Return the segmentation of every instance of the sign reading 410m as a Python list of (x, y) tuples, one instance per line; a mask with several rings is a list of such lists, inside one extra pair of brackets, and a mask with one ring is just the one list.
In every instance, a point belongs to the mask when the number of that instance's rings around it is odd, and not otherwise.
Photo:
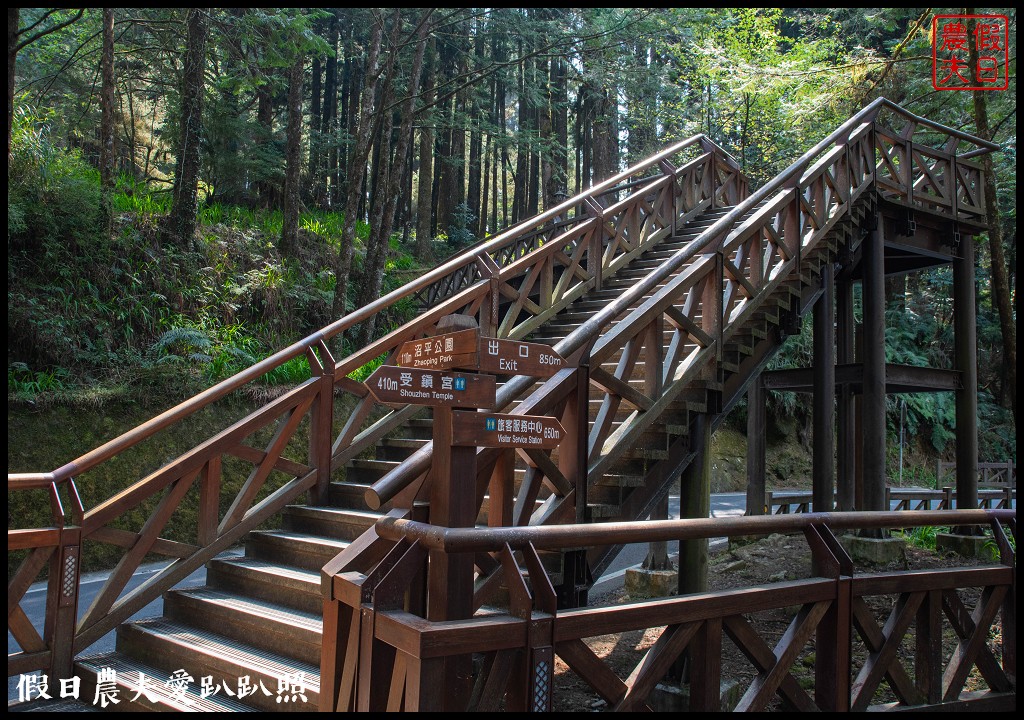
[(385, 404), (402, 405), (408, 404), (449, 407), (482, 408), (492, 408), (496, 402), (496, 382), (494, 376), (488, 375), (445, 372), (383, 365), (379, 367), (367, 378), (365, 385), (378, 401)]

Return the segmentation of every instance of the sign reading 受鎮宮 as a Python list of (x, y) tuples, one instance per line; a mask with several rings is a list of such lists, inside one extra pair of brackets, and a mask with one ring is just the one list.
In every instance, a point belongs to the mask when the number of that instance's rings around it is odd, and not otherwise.
[(496, 382), (494, 376), (488, 375), (447, 372), (384, 365), (377, 368), (364, 383), (372, 394), (380, 403), (402, 405), (409, 404), (445, 407), (490, 408), (496, 403)]

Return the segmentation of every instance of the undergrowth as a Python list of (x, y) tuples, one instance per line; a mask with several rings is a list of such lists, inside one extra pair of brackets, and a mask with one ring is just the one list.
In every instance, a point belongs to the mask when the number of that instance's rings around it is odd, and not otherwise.
[[(182, 248), (161, 241), (160, 224), (171, 208), (171, 193), (122, 175), (105, 199), (96, 170), (78, 153), (52, 144), (46, 117), (21, 106), (16, 113), (12, 135), (8, 197), (8, 398), (17, 402), (94, 402), (105, 395), (98, 388), (112, 388), (114, 393), (181, 394), (233, 375), (329, 323), (335, 283), (334, 266), (340, 245), (343, 216), (337, 212), (303, 211), (296, 252), (285, 258), (277, 248), (283, 220), (281, 211), (210, 202), (199, 209), (199, 228), (193, 242)], [(391, 291), (419, 268), (401, 243), (392, 240), (384, 291)], [(307, 359), (298, 357), (264, 374), (259, 385), (293, 385), (311, 376)], [(398, 303), (377, 324), (382, 333), (408, 320), (416, 312), (410, 303)], [(349, 285), (355, 295), (368, 225), (357, 222), (354, 275)], [(343, 344), (339, 351), (346, 354), (354, 349)]]

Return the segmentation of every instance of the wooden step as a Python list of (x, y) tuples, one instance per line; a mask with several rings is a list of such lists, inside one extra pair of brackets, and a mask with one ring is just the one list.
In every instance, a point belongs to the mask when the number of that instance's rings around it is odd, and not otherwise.
[[(203, 693), (201, 678), (169, 686), (170, 672), (163, 668), (158, 668), (120, 652), (112, 652), (81, 657), (75, 662), (75, 675), (81, 679), (80, 698), (97, 698), (96, 689), (100, 673), (104, 672), (103, 689), (118, 700), (117, 704), (110, 704), (103, 708), (100, 700), (85, 709), (96, 711), (203, 712), (257, 712), (258, 708), (230, 696), (222, 690), (215, 693)], [(46, 705), (45, 710), (52, 712), (66, 712), (55, 703)], [(237, 683), (229, 687), (237, 692)]]
[(170, 591), (164, 597), (164, 615), (169, 619), (223, 635), (238, 641), (250, 643), (256, 647), (311, 664), (319, 664), (322, 640), (322, 614), (307, 612), (207, 586), (203, 587)]
[(323, 600), (321, 589), (320, 571), (282, 565), (251, 557), (229, 559), (214, 559), (207, 565), (207, 583), (212, 587), (304, 611), (314, 613), (322, 612)]
[(253, 531), (248, 534), (246, 540), (246, 557), (275, 562), (279, 564), (311, 570), (318, 570), (347, 546), (350, 542), (340, 539), (282, 530), (275, 531)]
[[(319, 689), (319, 668), (317, 664), (305, 663), (178, 622), (157, 617), (123, 625), (118, 629), (117, 650), (168, 673), (185, 668), (192, 677), (211, 676), (214, 682), (234, 688), (238, 687), (239, 679), (248, 676), (248, 681), (257, 691), (241, 700), (265, 711), (278, 711), (284, 708), (295, 711), (317, 711)], [(287, 703), (278, 702), (279, 684), (301, 679), (306, 699), (298, 698)]]
[(397, 461), (374, 460), (364, 459), (354, 459), (345, 465), (345, 481), (350, 483), (371, 484), (377, 481), (385, 474), (399, 465)]
[(430, 437), (424, 438), (402, 437), (392, 437), (390, 438), (385, 438), (378, 443), (376, 447), (376, 459), (387, 461), (395, 461), (400, 462), (406, 459), (430, 441)]
[(336, 507), (319, 507), (303, 505), (286, 506), (283, 518), (282, 529), (288, 531), (306, 533), (349, 541), (356, 539), (379, 519), (381, 514), (373, 511)]

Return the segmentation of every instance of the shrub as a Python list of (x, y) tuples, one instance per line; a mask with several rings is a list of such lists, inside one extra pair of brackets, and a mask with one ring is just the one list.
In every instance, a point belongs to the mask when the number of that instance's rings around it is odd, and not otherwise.
[(8, 181), (8, 243), (15, 249), (38, 249), (48, 242), (59, 242), (85, 250), (99, 239), (105, 227), (103, 200), (98, 171), (87, 163), (77, 150), (67, 150), (55, 146), (50, 142), (48, 125), (44, 117), (26, 106), (20, 106), (14, 111)]

